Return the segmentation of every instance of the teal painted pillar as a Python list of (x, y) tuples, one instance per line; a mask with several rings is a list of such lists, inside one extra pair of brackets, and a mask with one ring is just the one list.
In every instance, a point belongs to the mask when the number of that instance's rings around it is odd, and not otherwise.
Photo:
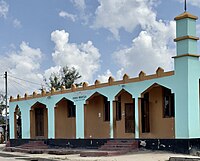
[(10, 139), (14, 139), (15, 138), (14, 129), (14, 117), (15, 107), (10, 105), (9, 110), (9, 131)]
[(189, 131), (188, 133), (189, 128), (188, 121), (188, 60), (183, 57), (178, 57), (180, 58), (175, 58), (175, 68), (176, 84), (177, 84), (175, 87), (175, 138), (179, 139), (188, 138), (189, 136)]
[(19, 107), (21, 111), (22, 121), (22, 139), (30, 139), (30, 107), (22, 106)]
[(54, 105), (47, 105), (48, 113), (48, 139), (55, 139), (55, 112), (54, 107), (55, 109)]
[(114, 113), (113, 106), (113, 99), (111, 99), (109, 100), (110, 106), (110, 138), (114, 138), (114, 129), (113, 124), (114, 126), (114, 122), (113, 111)]
[(189, 134), (190, 138), (195, 138), (200, 137), (200, 119), (199, 94), (199, 79), (198, 74), (199, 76), (199, 69), (196, 67), (200, 67), (200, 63), (198, 59), (193, 57), (189, 59), (189, 68), (188, 85), (188, 109), (189, 107), (188, 111), (189, 129)]
[(139, 138), (139, 117), (138, 104), (138, 97), (135, 97), (135, 138)]
[(76, 105), (76, 139), (83, 139), (84, 137), (84, 105), (85, 101), (78, 101), (73, 103)]

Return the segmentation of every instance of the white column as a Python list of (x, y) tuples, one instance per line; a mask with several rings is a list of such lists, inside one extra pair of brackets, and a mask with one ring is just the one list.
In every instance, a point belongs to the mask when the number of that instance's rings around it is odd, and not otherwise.
[(135, 100), (135, 138), (139, 138), (139, 117), (138, 104), (138, 97), (136, 97)]

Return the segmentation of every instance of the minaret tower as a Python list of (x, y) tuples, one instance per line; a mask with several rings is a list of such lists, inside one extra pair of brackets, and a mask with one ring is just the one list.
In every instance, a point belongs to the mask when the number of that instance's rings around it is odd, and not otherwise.
[(176, 43), (176, 49), (177, 53), (175, 57), (174, 56), (175, 78), (174, 83), (176, 84), (175, 89), (175, 127), (176, 138), (199, 138), (200, 136), (200, 100), (199, 102), (200, 96), (199, 80), (200, 78), (200, 65), (199, 56), (197, 50), (197, 41), (200, 39), (196, 35), (196, 21), (198, 17), (193, 15), (186, 11), (186, 0), (185, 3), (185, 12), (175, 17), (176, 25), (176, 37), (174, 40)]

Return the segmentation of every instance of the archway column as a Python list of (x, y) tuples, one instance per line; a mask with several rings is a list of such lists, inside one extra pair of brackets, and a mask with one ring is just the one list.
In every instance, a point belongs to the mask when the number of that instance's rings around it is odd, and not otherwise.
[(49, 105), (47, 106), (48, 112), (48, 117), (47, 115), (48, 119), (48, 139), (55, 139), (55, 118), (54, 105)]
[(21, 112), (21, 117), (22, 125), (21, 123), (22, 127), (22, 139), (30, 139), (30, 108), (26, 107), (20, 106)]
[(78, 101), (73, 103), (76, 105), (76, 139), (83, 139), (84, 137), (84, 102), (86, 101)]
[(9, 116), (10, 114), (9, 119), (9, 129), (10, 133), (9, 136), (10, 134), (10, 139), (14, 139), (15, 137), (14, 121), (14, 116), (15, 108), (15, 104), (11, 104), (13, 105), (10, 105), (9, 110)]
[(113, 100), (115, 99), (109, 99), (110, 107), (110, 138), (114, 138), (114, 116), (113, 113), (114, 115), (113, 104)]
[(138, 101), (138, 97), (135, 97), (135, 138), (139, 138), (139, 114)]

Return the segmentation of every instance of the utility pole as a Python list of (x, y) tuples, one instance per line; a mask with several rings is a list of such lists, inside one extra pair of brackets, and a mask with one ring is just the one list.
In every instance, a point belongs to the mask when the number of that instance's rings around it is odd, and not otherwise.
[(5, 107), (6, 113), (6, 122), (5, 135), (5, 140), (7, 143), (8, 139), (8, 125), (7, 112), (7, 70), (5, 73), (5, 99), (6, 109)]

